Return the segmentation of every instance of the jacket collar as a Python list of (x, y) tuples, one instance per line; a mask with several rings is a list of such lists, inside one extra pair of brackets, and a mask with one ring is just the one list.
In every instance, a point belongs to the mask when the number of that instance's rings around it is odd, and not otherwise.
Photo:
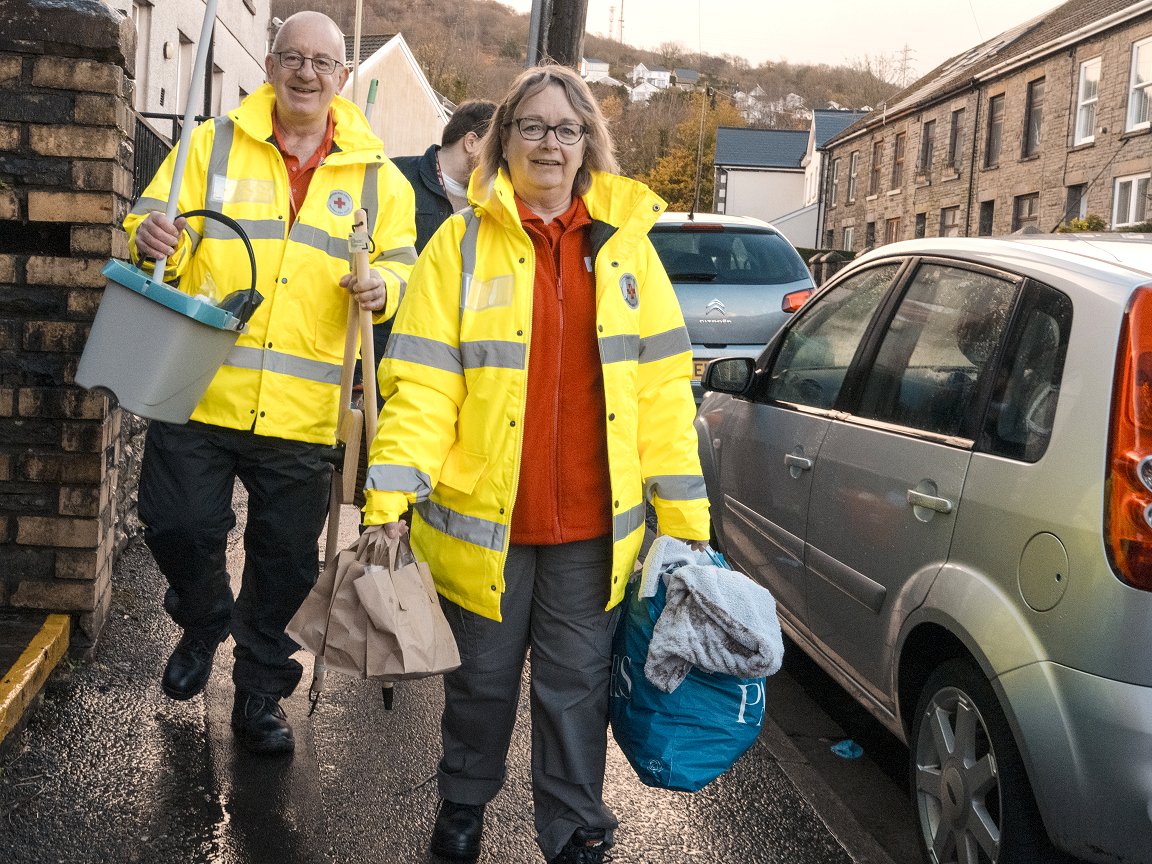
[[(371, 129), (364, 116), (353, 103), (338, 94), (332, 102), (331, 109), (336, 125), (334, 136), (334, 151), (328, 158), (359, 162), (377, 161), (383, 158), (383, 144)], [(228, 115), (245, 134), (258, 141), (267, 141), (273, 136), (272, 111), (275, 100), (275, 92), (270, 84), (264, 83)]]

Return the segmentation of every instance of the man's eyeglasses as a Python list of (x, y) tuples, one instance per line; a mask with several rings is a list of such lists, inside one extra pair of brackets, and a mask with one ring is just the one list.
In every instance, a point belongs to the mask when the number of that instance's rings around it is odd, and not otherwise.
[(536, 141), (544, 139), (549, 131), (554, 132), (557, 142), (566, 145), (574, 145), (582, 139), (586, 131), (586, 127), (582, 125), (573, 123), (564, 123), (556, 125), (548, 125), (539, 120), (532, 118), (522, 118), (512, 121), (511, 125), (515, 125), (521, 137), (528, 141)]
[(322, 75), (330, 75), (342, 64), (331, 58), (322, 56), (310, 57), (291, 51), (275, 52), (281, 67), (290, 70), (298, 70), (302, 68), (305, 61), (309, 61), (315, 73)]

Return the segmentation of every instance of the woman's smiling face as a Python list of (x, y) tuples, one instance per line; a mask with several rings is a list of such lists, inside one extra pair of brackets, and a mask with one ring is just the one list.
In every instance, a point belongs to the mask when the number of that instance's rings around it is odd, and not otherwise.
[[(572, 145), (561, 144), (556, 138), (554, 130), (549, 130), (541, 140), (525, 141), (514, 122), (503, 130), (505, 137), (505, 155), (513, 187), (518, 195), (530, 204), (536, 201), (553, 202), (572, 193), (576, 173), (583, 163), (586, 144), (584, 137)], [(572, 106), (563, 87), (558, 84), (550, 84), (541, 91), (523, 100), (514, 113), (513, 121), (532, 118), (548, 126), (567, 124), (581, 126), (581, 121)]]

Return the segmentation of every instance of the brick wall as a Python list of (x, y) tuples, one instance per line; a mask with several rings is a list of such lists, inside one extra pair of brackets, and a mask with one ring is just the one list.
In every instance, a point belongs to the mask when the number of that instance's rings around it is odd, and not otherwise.
[(125, 443), (138, 429), (138, 421), (109, 407), (106, 398), (74, 386), (74, 373), (104, 286), (99, 270), (110, 257), (127, 257), (126, 237), (119, 226), (128, 208), (131, 185), (131, 77), (135, 35), (130, 21), (97, 0), (0, 0), (0, 357), (0, 606), (74, 613), (83, 638), (96, 638), (110, 606), (112, 561), (129, 503), (124, 492)]

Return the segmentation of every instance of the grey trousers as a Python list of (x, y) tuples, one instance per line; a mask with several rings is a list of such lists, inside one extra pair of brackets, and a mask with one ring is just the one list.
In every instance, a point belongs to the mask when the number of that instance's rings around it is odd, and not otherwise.
[(525, 655), (530, 650), (532, 773), (536, 840), (547, 860), (556, 856), (578, 827), (603, 829), (609, 841), (619, 821), (602, 800), (607, 743), (608, 701), (612, 639), (620, 607), (604, 612), (609, 596), (612, 547), (610, 536), (554, 546), (511, 546), (507, 557), (501, 623), (479, 616), (441, 598), (458, 644), (463, 665), (444, 677), (445, 705), (442, 721), (443, 754), (437, 774), (441, 797), (461, 804), (485, 804), (495, 796), (505, 780), (507, 754), (516, 718)]

